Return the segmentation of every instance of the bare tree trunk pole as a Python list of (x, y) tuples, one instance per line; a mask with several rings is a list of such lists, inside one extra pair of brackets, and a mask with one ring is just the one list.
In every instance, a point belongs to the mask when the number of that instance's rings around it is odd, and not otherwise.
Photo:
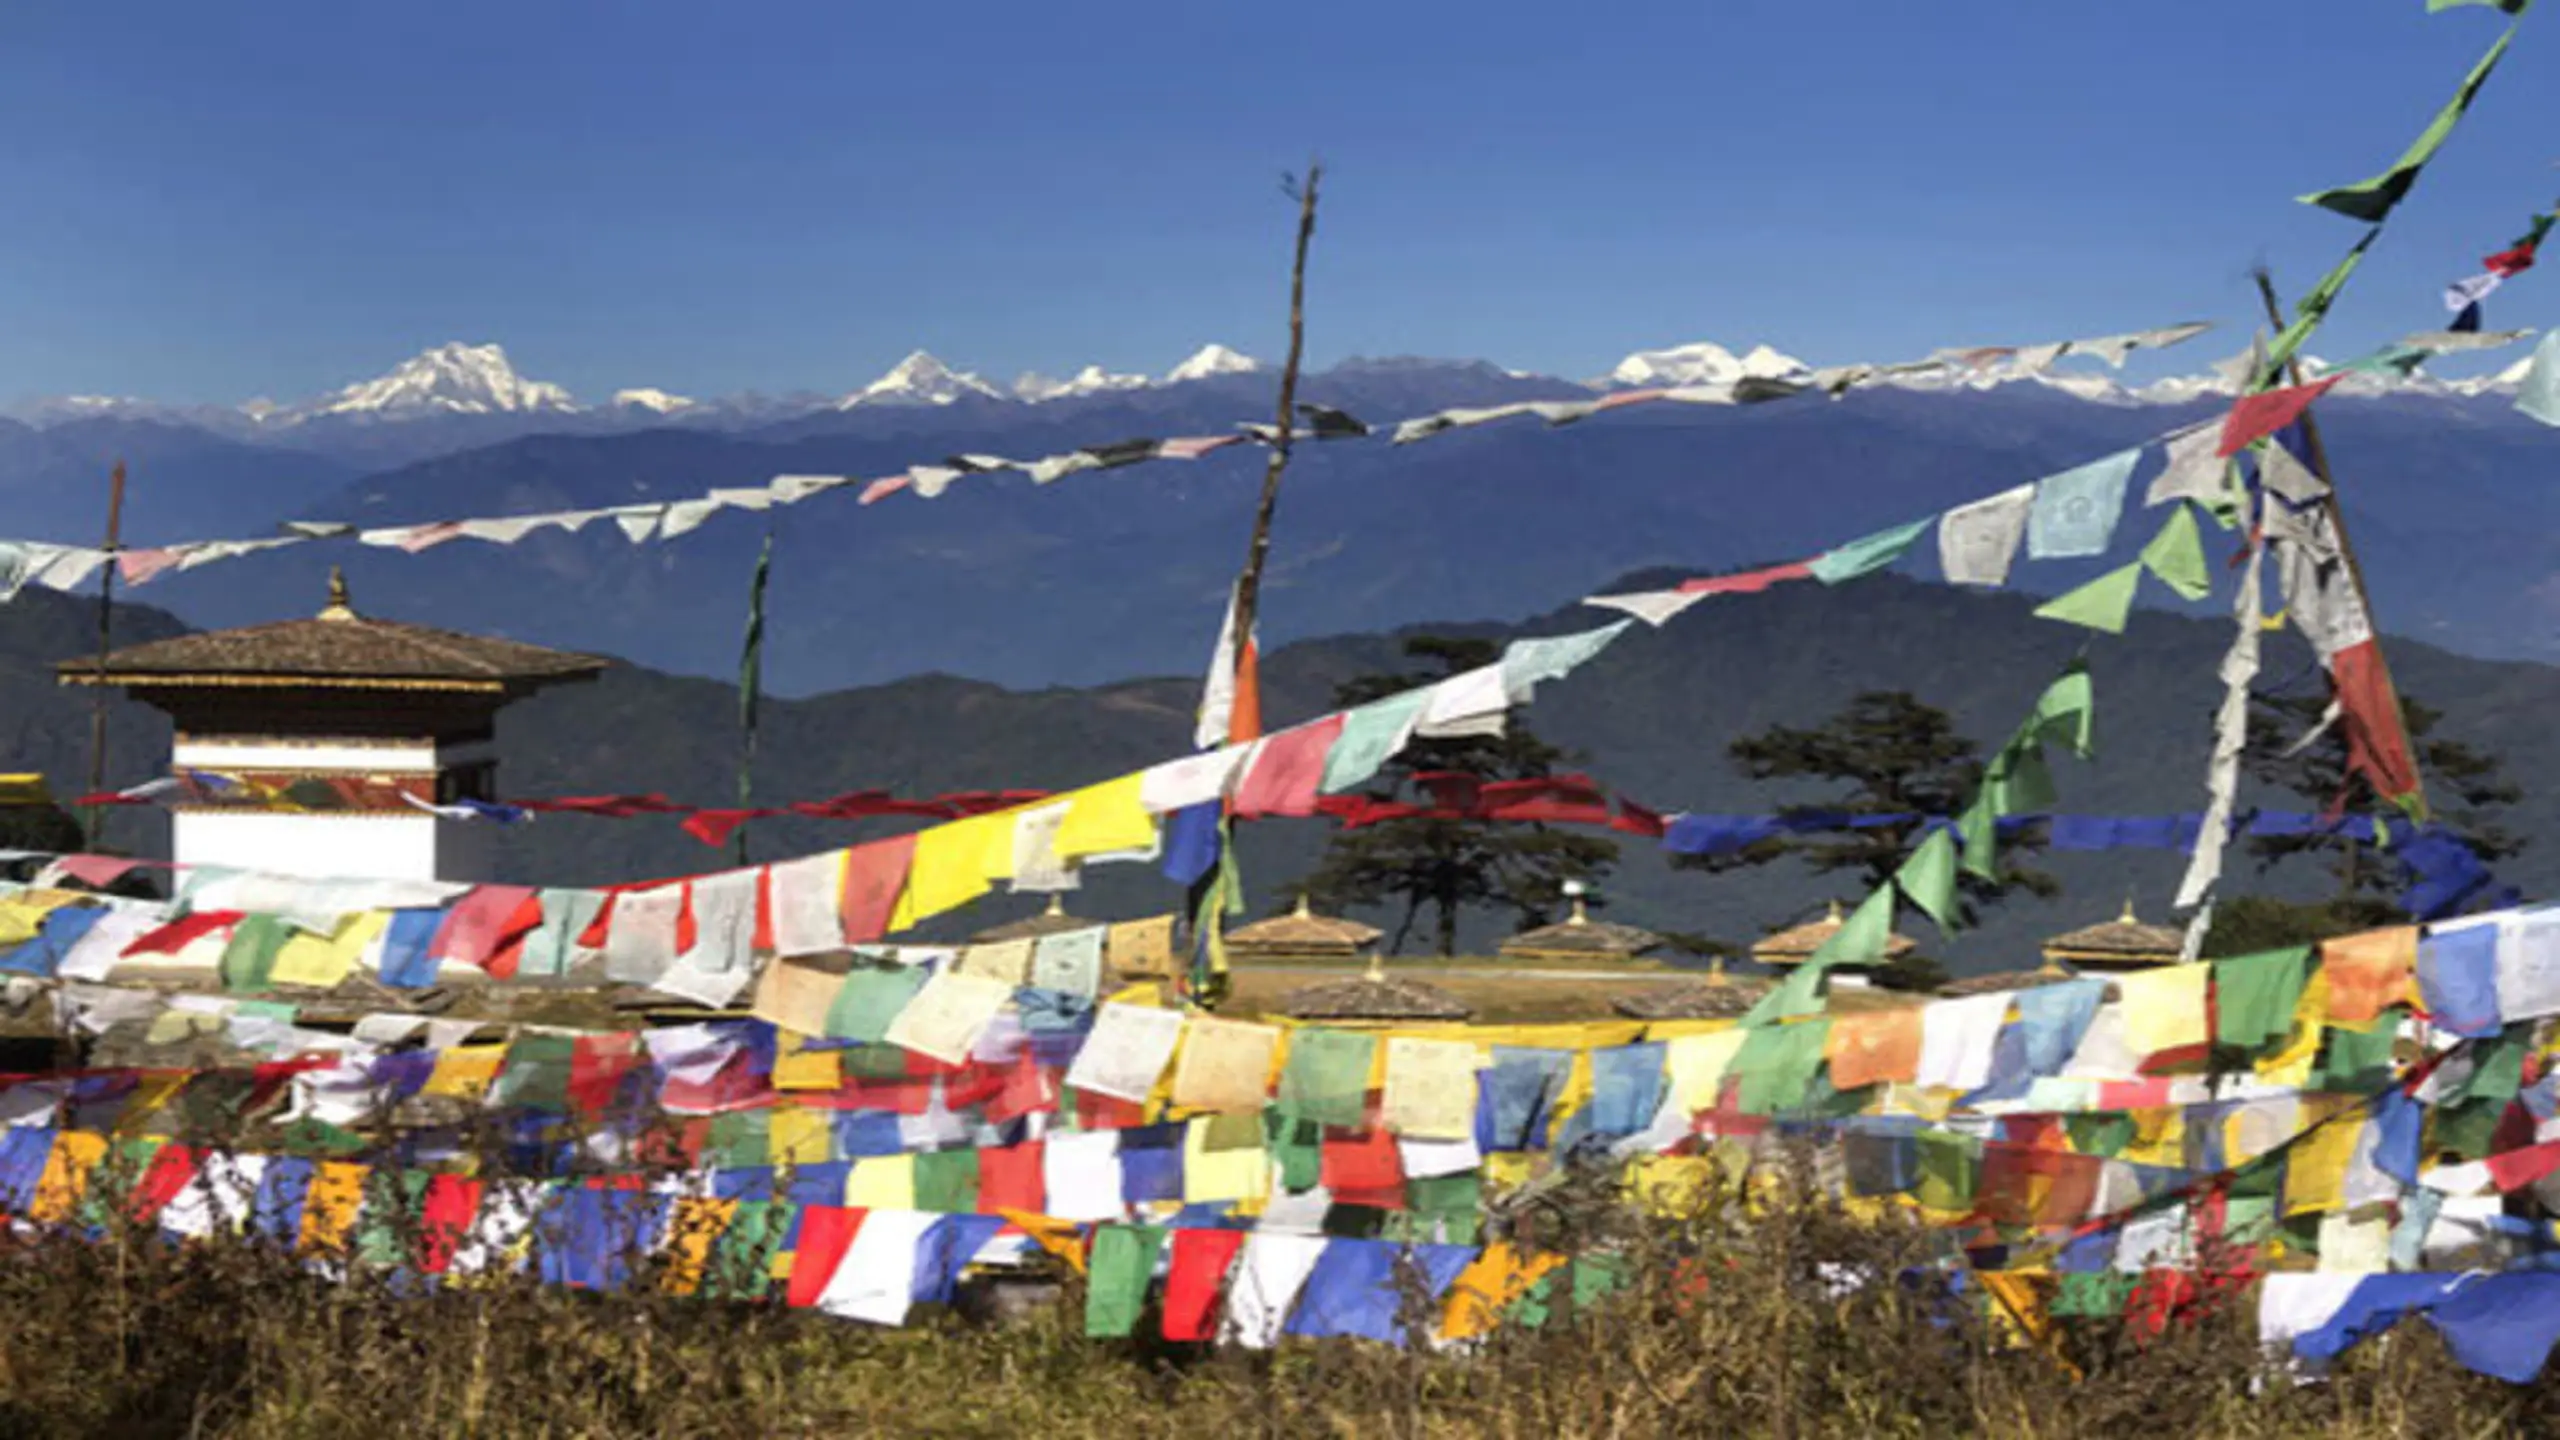
[(1240, 666), (1258, 619), (1259, 596), (1280, 484), (1291, 455), (1296, 409), (1296, 391), (1303, 358), (1305, 276), (1307, 258), (1315, 227), (1321, 163), (1312, 159), (1303, 180), (1294, 187), (1300, 204), (1291, 281), (1288, 346), (1277, 401), (1276, 426), (1245, 561), (1235, 593), (1235, 655)]
[[(105, 781), (109, 691), (105, 683), (106, 659), (112, 648), (112, 609), (127, 473), (120, 459), (112, 470), (104, 546), (108, 559), (102, 570), (97, 629), (98, 636), (87, 793), (102, 793)], [(83, 806), (84, 849), (96, 849), (106, 812), (103, 806)]]
[[(2345, 516), (2317, 421), (2307, 408), (2300, 418), (2311, 468), (2327, 489), (2322, 502), (2358, 599), (2370, 618), (2375, 612), (2360, 562), (2349, 538)], [(2417, 812), (2422, 818), (2427, 810), (2422, 776), (2417, 773), (2414, 742), (2408, 738), (2406, 715), (2380, 639), (2380, 624), (2376, 620), (2374, 653), (2383, 683), (2399, 723), (2405, 745), (2410, 747), (2411, 774), (2417, 785)], [(2252, 272), (2270, 323), (2281, 329), (2285, 321), (2270, 270), (2261, 264)], [(2289, 383), (2296, 385), (2303, 383), (2300, 361), (2296, 358), (2287, 361)], [(2350, 838), (2350, 875), (2355, 867), (2354, 842)]]

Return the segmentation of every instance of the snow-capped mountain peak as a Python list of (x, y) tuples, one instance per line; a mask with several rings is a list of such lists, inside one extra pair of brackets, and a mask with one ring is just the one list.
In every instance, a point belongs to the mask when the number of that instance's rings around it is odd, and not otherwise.
[(1151, 383), (1146, 376), (1106, 371), (1101, 366), (1089, 364), (1068, 380), (1059, 381), (1035, 372), (1023, 374), (1013, 385), (1012, 392), (1016, 398), (1033, 403), (1056, 399), (1148, 388)]
[(937, 358), (920, 349), (909, 354), (886, 374), (843, 400), (838, 407), (846, 410), (862, 404), (917, 404), (948, 405), (968, 396), (998, 398), (1003, 393), (974, 373), (952, 370)]
[(1252, 373), (1262, 368), (1259, 361), (1221, 344), (1213, 343), (1204, 346), (1168, 372), (1163, 383), (1176, 384), (1203, 379), (1218, 375)]
[(1808, 368), (1802, 362), (1762, 343), (1740, 357), (1715, 342), (1702, 341), (1627, 355), (1608, 375), (1593, 383), (1598, 386), (1645, 387), (1730, 384), (1745, 378), (1775, 379), (1802, 375)]
[(332, 414), (389, 417), (429, 413), (485, 414), (576, 410), (570, 394), (560, 386), (523, 378), (513, 369), (503, 348), (498, 344), (470, 345), (455, 342), (430, 349), (402, 363), (387, 375), (357, 383), (295, 409), (293, 419)]
[(690, 398), (650, 387), (621, 389), (613, 395), (612, 402), (616, 408), (644, 410), (664, 414), (695, 408), (700, 403)]

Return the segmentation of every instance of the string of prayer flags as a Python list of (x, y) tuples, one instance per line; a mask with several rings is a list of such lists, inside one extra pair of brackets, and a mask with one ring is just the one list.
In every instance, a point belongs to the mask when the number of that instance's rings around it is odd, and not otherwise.
[(1932, 516), (1867, 536), (1827, 551), (1807, 562), (1814, 578), (1827, 585), (1838, 584), (1888, 567), (1901, 558), (1932, 525), (1939, 523), (1939, 517)]
[(2358, 221), (2377, 224), (2385, 219), (2414, 185), (2420, 172), (2448, 139), (2508, 49), (2516, 30), (2512, 23), (2469, 72), (2455, 93), (2390, 168), (2366, 180), (2302, 196), (2302, 201)]

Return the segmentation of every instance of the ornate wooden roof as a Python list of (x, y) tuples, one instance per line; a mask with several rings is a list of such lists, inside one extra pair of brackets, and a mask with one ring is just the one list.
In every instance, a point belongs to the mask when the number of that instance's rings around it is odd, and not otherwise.
[(1281, 955), (1354, 955), (1376, 943), (1382, 935), (1378, 928), (1355, 920), (1315, 915), (1306, 896), (1301, 894), (1292, 913), (1255, 922), (1225, 933), (1225, 943), (1232, 953)]
[(315, 618), (190, 634), (131, 646), (97, 658), (66, 660), (56, 666), (61, 683), (130, 686), (329, 688), (519, 692), (543, 683), (590, 678), (609, 664), (604, 658), (523, 643), (362, 616), (349, 606), (343, 577), (333, 572), (330, 602)]
[(1719, 960), (1707, 976), (1616, 998), (1612, 1007), (1625, 1017), (1647, 1021), (1696, 1020), (1736, 1018), (1748, 1011), (1771, 987), (1766, 980), (1727, 976)]
[(986, 928), (969, 937), (972, 944), (991, 944), (1024, 939), (1035, 939), (1048, 935), (1093, 928), (1096, 922), (1069, 915), (1064, 911), (1061, 897), (1053, 892), (1043, 912), (1036, 915)]
[(1374, 960), (1365, 975), (1307, 986), (1287, 994), (1275, 1008), (1280, 1014), (1307, 1021), (1460, 1021), (1472, 1016), (1472, 1008), (1436, 987), (1418, 982), (1388, 977)]
[(1564, 921), (1517, 934), (1501, 944), (1498, 951), (1505, 956), (1526, 957), (1627, 958), (1661, 946), (1661, 936), (1636, 926), (1589, 919), (1584, 898), (1575, 896), (1571, 915)]
[[(1773, 933), (1751, 946), (1752, 959), (1770, 963), (1791, 964), (1807, 960), (1846, 923), (1842, 909), (1836, 901), (1831, 903), (1825, 917)], [(1917, 941), (1897, 932), (1888, 935), (1884, 957), (1888, 961), (1900, 958), (1917, 950)]]
[(2172, 964), (2182, 958), (2185, 934), (2175, 927), (2146, 924), (2138, 920), (2130, 900), (2116, 920), (2082, 928), (2052, 937), (2041, 947), (2049, 960), (2106, 965)]

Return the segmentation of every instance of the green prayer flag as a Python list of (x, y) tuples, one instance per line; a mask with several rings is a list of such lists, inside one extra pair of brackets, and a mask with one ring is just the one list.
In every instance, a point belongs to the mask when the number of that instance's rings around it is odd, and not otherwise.
[(2135, 1137), (2138, 1129), (2132, 1116), (2123, 1112), (2083, 1112), (2064, 1115), (2064, 1125), (2074, 1151), (2082, 1154), (2111, 1158), (2119, 1154)]
[(2094, 750), (2094, 689), (2085, 665), (2075, 659), (2040, 695), (2031, 721), (2034, 738), (2041, 743), (2059, 743), (2068, 747), (2076, 757), (2087, 759)]
[(2316, 1069), (2319, 1086), (2332, 1091), (2362, 1091), (2370, 1088), (2390, 1074), (2398, 1011), (2392, 1011), (2370, 1028), (2329, 1027), (2324, 1038), (2324, 1052)]
[(2515, 33), (2511, 24), (2469, 73), (2452, 98), (2390, 168), (2367, 180), (2301, 197), (2302, 201), (2366, 223), (2381, 222), (2411, 189), (2419, 173), (2449, 137), (2504, 54)]
[(2252, 1053), (2291, 1032), (2294, 1014), (2307, 978), (2310, 947), (2298, 947), (2213, 960), (2212, 975), (2217, 1043)]
[(1884, 959), (1889, 945), (1895, 905), (1893, 886), (1879, 886), (1850, 914), (1842, 925), (1815, 950), (1808, 963), (1821, 967), (1842, 963), (1873, 963)]
[(1798, 965), (1776, 985), (1770, 988), (1737, 1022), (1744, 1027), (1773, 1025), (1780, 1021), (1818, 1013), (1821, 1009), (1821, 984), (1823, 968), (1808, 961)]
[(2472, 1072), (2446, 1095), (2446, 1103), (2483, 1103), (2502, 1107), (2521, 1090), (2524, 1060), (2532, 1048), (2532, 1021), (2512, 1023), (2498, 1036), (2474, 1048)]
[(2111, 1269), (2092, 1272), (2065, 1272), (2058, 1277), (2057, 1292), (2047, 1312), (2054, 1317), (2114, 1319), (2120, 1316), (2141, 1275)]
[(828, 1037), (878, 1044), (884, 1041), (892, 1023), (929, 978), (924, 967), (889, 964), (868, 964), (856, 961), (830, 1005), (826, 1023)]
[(2531, 0), (2428, 0), (2427, 9), (2430, 14), (2458, 8), (2490, 6), (2510, 15), (2521, 16), (2529, 7)]
[(1321, 1125), (1272, 1108), (1263, 1112), (1268, 1134), (1267, 1146), (1281, 1189), (1289, 1193), (1302, 1193), (1318, 1186), (1321, 1173)]
[(1825, 1018), (1751, 1028), (1731, 1067), (1739, 1077), (1737, 1104), (1744, 1113), (1766, 1115), (1790, 1111), (1800, 1106), (1823, 1058), (1823, 1048), (1830, 1024)]
[(2256, 375), (2249, 377), (2249, 388), (2253, 390), (2271, 386), (2310, 334), (2325, 320), (2328, 310), (2381, 232), (2379, 227), (2368, 231), (2338, 264), (2295, 305), (2294, 318), (2267, 346)]
[(1121, 1338), (1135, 1334), (1158, 1257), (1166, 1241), (1166, 1230), (1157, 1226), (1109, 1224), (1097, 1229), (1089, 1258), (1084, 1334), (1096, 1338)]
[(1341, 793), (1367, 782), (1406, 741), (1432, 693), (1429, 689), (1419, 689), (1346, 711), (1343, 729), (1326, 755), (1320, 789), (1327, 794)]
[(783, 1229), (775, 1224), (776, 1203), (765, 1200), (741, 1200), (732, 1213), (727, 1225), (712, 1245), (698, 1293), (707, 1298), (752, 1299), (763, 1297), (771, 1288), (772, 1258)]
[(763, 1167), (770, 1164), (770, 1109), (755, 1109), (722, 1113), (712, 1116), (704, 1146), (706, 1160), (720, 1169), (743, 1169)]
[(1836, 584), (1872, 573), (1893, 564), (1925, 533), (1938, 522), (1938, 517), (1933, 515), (1905, 525), (1878, 532), (1833, 548), (1808, 562), (1808, 568), (1816, 579), (1826, 584)]
[(2150, 572), (2186, 600), (2197, 600), (2211, 593), (2211, 580), (2198, 526), (2191, 508), (2180, 502), (2160, 530), (2141, 552), (2141, 561)]
[(220, 957), (218, 968), (225, 990), (237, 993), (261, 991), (269, 987), (277, 955), (294, 933), (289, 923), (277, 916), (253, 912), (236, 923)]
[(981, 1157), (975, 1148), (923, 1152), (916, 1155), (914, 1179), (915, 1205), (919, 1211), (956, 1214), (975, 1212), (978, 1208)]
[(1940, 1130), (1923, 1130), (1916, 1135), (1918, 1181), (1912, 1193), (1915, 1200), (1923, 1207), (1943, 1211), (1969, 1211), (1973, 1206), (1978, 1180), (1979, 1161), (1978, 1142), (1967, 1136)]
[(525, 1107), (558, 1110), (567, 1109), (569, 1077), (576, 1040), (570, 1035), (520, 1032), (508, 1049), (503, 1067), (490, 1093), (491, 1108)]
[(1893, 882), (1914, 905), (1931, 917), (1942, 933), (1951, 935), (1958, 926), (1958, 858), (1954, 838), (1947, 829), (1934, 829), (1896, 872)]
[(2046, 603), (2034, 612), (2037, 617), (2070, 623), (2111, 634), (2120, 634), (2126, 625), (2143, 566), (2138, 562), (2115, 570)]
[(1374, 1034), (1308, 1027), (1292, 1032), (1277, 1095), (1277, 1109), (1302, 1121), (1351, 1127), (1361, 1126), (1366, 1119), (1368, 1080), (1377, 1045)]
[(1958, 829), (1962, 842), (1964, 868), (1966, 872), (1986, 879), (1995, 877), (1997, 866), (1997, 813), (1990, 802), (1988, 790), (1978, 794), (1959, 816)]
[(2506, 1100), (2474, 1100), (2450, 1105), (2439, 1105), (2428, 1113), (2426, 1143), (2432, 1152), (2450, 1153), (2466, 1162), (2483, 1158), (2490, 1153), (2496, 1131), (2503, 1120), (2509, 1106)]
[(1473, 1215), (1481, 1206), (1483, 1181), (1480, 1172), (1464, 1172), (1445, 1176), (1412, 1178), (1406, 1182), (1407, 1205), (1410, 1211), (1420, 1215), (1438, 1217), (1457, 1215)]

